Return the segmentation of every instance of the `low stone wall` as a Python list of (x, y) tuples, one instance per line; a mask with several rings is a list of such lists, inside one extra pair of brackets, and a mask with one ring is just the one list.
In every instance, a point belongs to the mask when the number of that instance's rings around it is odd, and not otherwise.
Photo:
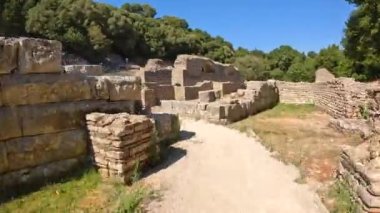
[(183, 101), (188, 100), (194, 100), (199, 98), (199, 92), (201, 91), (212, 90), (213, 88), (213, 83), (210, 81), (202, 81), (204, 82), (200, 82), (193, 86), (176, 86), (174, 87), (175, 95), (175, 100)]
[(277, 81), (277, 85), (279, 89), (280, 99), (280, 103), (291, 104), (314, 104), (314, 83), (303, 83), (305, 82), (297, 83), (289, 82)]
[[(133, 77), (107, 76), (93, 76), (65, 74), (61, 66), (61, 46), (59, 42), (36, 39), (26, 39), (0, 39), (0, 147), (0, 188), (4, 189), (9, 187), (42, 182), (52, 178), (59, 177), (80, 164), (87, 157), (87, 136), (85, 114), (93, 112), (106, 112), (110, 113), (121, 112), (138, 113), (141, 109), (141, 88), (140, 79)], [(19, 57), (13, 59), (14, 55)]]
[(380, 159), (378, 154), (380, 147), (378, 139), (377, 141), (373, 141), (364, 143), (354, 148), (345, 148), (341, 156), (339, 171), (339, 175), (349, 184), (351, 192), (360, 204), (364, 211), (365, 212), (380, 212), (380, 165)]
[(367, 93), (367, 89), (371, 88), (373, 85), (364, 83), (356, 82), (352, 79), (348, 78), (339, 78), (327, 82), (313, 83), (307, 83), (277, 82), (278, 87), (280, 91), (280, 103), (301, 104), (314, 104), (327, 112), (334, 117), (339, 118), (361, 118), (361, 111), (366, 105), (369, 100)]
[(168, 112), (178, 114), (182, 116), (203, 119), (215, 123), (226, 124), (238, 121), (272, 107), (278, 103), (279, 97), (277, 88), (274, 82), (258, 82), (256, 88), (244, 90), (240, 90), (236, 93), (231, 95), (231, 97), (225, 97), (212, 103), (203, 103), (198, 100), (186, 101), (161, 101), (161, 106), (153, 108), (153, 111), (160, 112)]

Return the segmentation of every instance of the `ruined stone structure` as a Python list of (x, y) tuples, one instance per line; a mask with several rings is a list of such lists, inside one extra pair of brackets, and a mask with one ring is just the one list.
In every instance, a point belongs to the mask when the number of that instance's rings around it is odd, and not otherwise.
[(314, 104), (327, 112), (334, 117), (339, 118), (361, 118), (361, 111), (368, 101), (368, 96), (366, 90), (374, 86), (373, 85), (354, 81), (353, 79), (347, 78), (338, 78), (327, 82), (315, 83), (308, 83), (302, 82), (298, 83), (286, 82), (277, 82), (280, 93), (280, 103), (303, 104)]
[(248, 117), (248, 116), (256, 114), (266, 109), (271, 108), (277, 104), (279, 99), (278, 90), (274, 82), (271, 81), (267, 82), (247, 82), (247, 89), (240, 89), (235, 93), (230, 94), (229, 96), (221, 97), (221, 91), (210, 90), (199, 92), (201, 100), (179, 101), (161, 101), (161, 106), (154, 108), (155, 111), (159, 111), (176, 113), (182, 116), (196, 118), (200, 118), (215, 123), (226, 124), (241, 120)]
[(279, 89), (280, 97), (280, 101), (281, 103), (292, 104), (314, 104), (314, 95), (313, 93), (314, 89), (314, 85), (313, 83), (309, 83), (301, 82), (297, 83), (291, 82), (277, 81), (277, 85)]
[(159, 59), (152, 59), (148, 61), (146, 65), (141, 71), (141, 76), (144, 86), (153, 90), (156, 97), (155, 103), (158, 105), (161, 100), (177, 100), (181, 101), (190, 100), (195, 100), (199, 98), (199, 92), (202, 91), (212, 90), (221, 91), (223, 96), (235, 92), (239, 89), (244, 87), (242, 78), (236, 68), (230, 65), (223, 64), (216, 62), (204, 57), (189, 55), (179, 55), (174, 63), (174, 67), (169, 66), (163, 61)]
[(0, 189), (8, 187), (40, 182), (50, 178), (60, 177), (81, 163), (87, 157), (87, 143), (88, 139), (86, 129), (85, 114), (92, 112), (121, 112), (138, 113), (141, 109), (141, 85), (138, 78), (132, 77), (104, 76), (93, 76), (65, 74), (61, 65), (61, 47), (60, 42), (37, 39), (24, 38), (20, 39), (0, 39), (0, 46)]
[(226, 95), (236, 91), (240, 88), (243, 88), (243, 80), (236, 68), (231, 65), (222, 64), (203, 57), (187, 55), (179, 55), (174, 64), (174, 68), (172, 74), (172, 83), (175, 87), (175, 94), (176, 100), (189, 100), (198, 99), (198, 93), (201, 91), (214, 89), (222, 91), (222, 95)]
[(95, 165), (103, 178), (109, 178), (118, 180), (124, 183), (130, 183), (134, 171), (137, 167), (142, 168), (147, 163), (148, 159), (158, 155), (159, 147), (157, 141), (154, 140), (154, 126), (152, 120), (143, 115), (130, 115), (126, 113), (114, 114), (93, 113), (86, 115), (87, 125), (91, 139), (90, 148), (93, 154), (93, 160)]
[(363, 138), (365, 142), (356, 147), (346, 147), (344, 148), (340, 159), (339, 176), (349, 184), (353, 196), (354, 196), (365, 212), (375, 213), (380, 212), (380, 146), (379, 127), (380, 121), (379, 117), (380, 113), (379, 109), (380, 103), (380, 89), (368, 89), (369, 106), (368, 107), (368, 117), (366, 123), (363, 123), (363, 126), (367, 126), (371, 131), (370, 135)]

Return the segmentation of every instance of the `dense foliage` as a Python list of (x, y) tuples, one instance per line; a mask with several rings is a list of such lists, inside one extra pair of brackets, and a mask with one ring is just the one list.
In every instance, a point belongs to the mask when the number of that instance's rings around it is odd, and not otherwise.
[(110, 53), (115, 53), (128, 58), (144, 59), (156, 57), (171, 60), (175, 59), (178, 54), (193, 54), (202, 55), (221, 62), (234, 63), (248, 80), (263, 80), (271, 78), (292, 81), (313, 81), (315, 70), (322, 67), (327, 68), (337, 76), (343, 76), (354, 77), (360, 80), (371, 80), (379, 77), (380, 73), (380, 3), (376, 0), (346, 0), (357, 6), (348, 21), (343, 42), (344, 50), (337, 45), (331, 45), (317, 52), (302, 53), (290, 46), (281, 46), (267, 53), (259, 50), (249, 50), (242, 48), (234, 49), (231, 43), (218, 36), (214, 37), (202, 30), (190, 28), (186, 20), (171, 16), (156, 17), (156, 10), (147, 4), (125, 4), (118, 8), (107, 4), (97, 3), (90, 0), (1, 0), (0, 5), (0, 35), (13, 36), (32, 36), (58, 40), (62, 42), (67, 51), (76, 53), (92, 62), (98, 62)]
[(71, 51), (77, 53), (94, 62), (111, 52), (116, 53), (128, 58), (140, 57), (144, 58), (157, 57), (168, 59), (174, 59), (178, 54), (187, 53), (204, 55), (223, 62), (231, 62), (234, 53), (232, 44), (219, 37), (214, 37), (203, 31), (196, 29), (191, 29), (186, 21), (180, 18), (167, 16), (155, 19), (156, 10), (149, 5), (131, 4), (125, 4), (119, 8), (106, 4), (96, 3), (90, 0), (2, 0), (0, 4), (0, 33), (6, 35), (29, 35), (62, 41), (66, 48)]
[(349, 2), (356, 5), (356, 9), (346, 23), (345, 37), (343, 41), (343, 44), (345, 48), (345, 53), (349, 59), (353, 61), (353, 76), (359, 79), (364, 80), (379, 78), (380, 76), (380, 1), (376, 0), (346, 0)]

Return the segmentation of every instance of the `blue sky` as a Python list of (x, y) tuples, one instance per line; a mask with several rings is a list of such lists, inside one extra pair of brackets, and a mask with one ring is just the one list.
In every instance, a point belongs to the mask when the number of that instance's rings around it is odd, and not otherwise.
[(119, 7), (125, 2), (134, 3), (146, 3), (151, 5), (157, 9), (158, 16), (169, 15), (177, 16), (186, 19), (192, 28), (199, 28), (208, 32), (212, 35), (219, 35), (232, 42), (235, 47), (241, 46), (250, 49), (260, 49), (265, 51), (269, 51), (283, 44), (288, 44), (296, 48), (301, 51), (316, 51), (331, 44), (339, 44), (343, 36), (343, 31), (345, 26), (345, 22), (354, 8), (344, 0), (237, 0), (233, 1), (217, 0), (130, 0), (126, 1), (114, 0), (99, 0)]

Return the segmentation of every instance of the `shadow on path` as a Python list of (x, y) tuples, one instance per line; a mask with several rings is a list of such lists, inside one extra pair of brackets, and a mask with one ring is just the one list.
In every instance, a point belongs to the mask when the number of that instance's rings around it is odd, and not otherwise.
[(164, 151), (163, 156), (163, 160), (156, 166), (148, 170), (144, 173), (142, 178), (144, 178), (155, 173), (159, 172), (159, 171), (167, 168), (178, 161), (182, 158), (187, 154), (187, 151), (181, 148), (175, 147), (173, 145), (179, 142), (191, 139), (192, 138), (196, 135), (194, 132), (191, 132), (183, 130), (180, 132), (180, 136), (178, 140), (176, 141)]

